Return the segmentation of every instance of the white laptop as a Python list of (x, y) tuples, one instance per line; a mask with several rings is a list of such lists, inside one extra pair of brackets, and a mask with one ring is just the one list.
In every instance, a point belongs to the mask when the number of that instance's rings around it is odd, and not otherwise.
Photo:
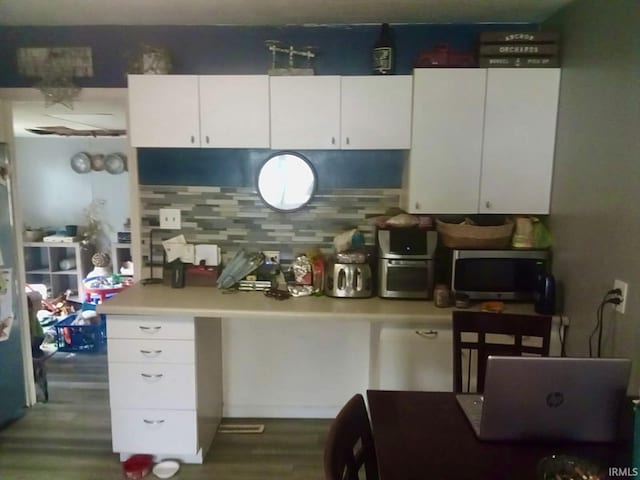
[(487, 363), (483, 395), (469, 394), (457, 394), (457, 400), (478, 437), (483, 440), (516, 440), (551, 439), (592, 442), (607, 442), (616, 440), (618, 418), (626, 394), (631, 364), (630, 359), (546, 357), (513, 357), (489, 356)]

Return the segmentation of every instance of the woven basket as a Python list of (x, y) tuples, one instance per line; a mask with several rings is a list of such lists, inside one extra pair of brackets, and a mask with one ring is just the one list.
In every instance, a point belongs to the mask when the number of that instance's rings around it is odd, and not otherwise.
[(451, 224), (436, 220), (438, 233), (442, 244), (450, 248), (505, 248), (509, 246), (514, 226), (513, 222), (509, 220), (503, 225), (495, 226), (483, 226), (467, 224)]

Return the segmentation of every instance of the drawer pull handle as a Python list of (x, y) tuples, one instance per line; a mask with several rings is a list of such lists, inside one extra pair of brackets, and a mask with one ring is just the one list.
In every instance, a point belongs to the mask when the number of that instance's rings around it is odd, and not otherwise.
[(155, 351), (147, 350), (142, 350), (141, 348), (140, 353), (143, 355), (149, 358), (154, 358), (158, 356), (162, 353), (162, 350), (153, 350)]
[(160, 380), (163, 376), (163, 374), (153, 374), (141, 373), (141, 376), (146, 380), (150, 382), (154, 382)]
[(159, 425), (164, 423), (165, 421), (164, 419), (158, 420), (153, 420), (143, 419), (144, 423), (151, 425)]
[(139, 326), (139, 329), (145, 333), (154, 334), (160, 331), (162, 327), (160, 326), (149, 327), (147, 326)]
[(438, 331), (434, 330), (416, 330), (415, 333), (419, 336), (423, 338), (425, 338), (432, 339), (437, 337), (438, 335)]

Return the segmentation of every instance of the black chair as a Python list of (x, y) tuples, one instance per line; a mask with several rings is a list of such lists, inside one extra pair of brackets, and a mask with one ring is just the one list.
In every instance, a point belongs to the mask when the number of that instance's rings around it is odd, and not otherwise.
[(331, 425), (325, 446), (324, 461), (325, 480), (358, 480), (360, 471), (364, 470), (366, 480), (378, 480), (379, 477), (373, 437), (364, 399), (361, 394), (355, 394), (340, 411)]
[[(493, 313), (473, 311), (453, 311), (453, 368), (454, 372), (453, 385), (454, 392), (467, 392), (471, 390), (471, 379), (475, 372), (476, 380), (476, 390), (479, 394), (483, 392), (487, 359), (489, 355), (520, 356), (527, 355), (548, 356), (550, 347), (551, 316)], [(467, 367), (466, 376), (466, 389), (463, 391), (463, 355), (465, 355)], [(476, 355), (474, 369), (473, 351)]]

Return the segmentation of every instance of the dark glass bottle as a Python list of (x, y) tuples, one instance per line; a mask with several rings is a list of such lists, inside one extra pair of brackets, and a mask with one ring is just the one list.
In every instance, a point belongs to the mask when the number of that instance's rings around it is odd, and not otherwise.
[(384, 23), (381, 27), (380, 34), (373, 48), (373, 73), (382, 75), (393, 74), (395, 69), (395, 50), (392, 31), (388, 23)]

